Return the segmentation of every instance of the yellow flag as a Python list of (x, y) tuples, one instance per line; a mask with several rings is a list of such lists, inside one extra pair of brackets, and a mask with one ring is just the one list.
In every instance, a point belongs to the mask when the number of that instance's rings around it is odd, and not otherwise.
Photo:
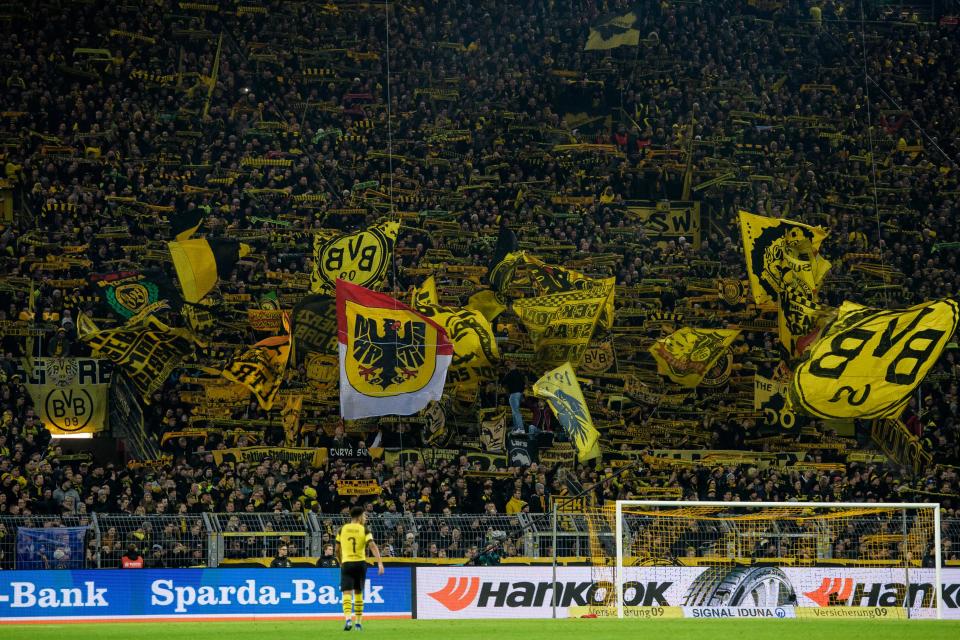
[(77, 319), (77, 333), (80, 340), (88, 344), (95, 355), (104, 357), (123, 368), (130, 380), (138, 390), (146, 403), (151, 402), (154, 391), (160, 389), (170, 374), (200, 343), (186, 329), (172, 328), (151, 314), (166, 304), (162, 302), (152, 305), (133, 317), (123, 327), (101, 330), (86, 314), (80, 313)]
[(614, 293), (615, 277), (595, 279), (573, 270), (560, 266), (547, 264), (535, 256), (523, 253), (523, 259), (528, 268), (530, 282), (539, 295), (594, 288), (603, 286), (608, 288), (609, 294), (600, 319), (601, 324), (604, 329), (609, 329), (613, 326), (614, 318)]
[(491, 267), (488, 277), (489, 282), (492, 289), (497, 292), (501, 292), (510, 285), (514, 283), (514, 276), (517, 268), (523, 260), (525, 252), (519, 251), (514, 251), (506, 254)]
[(215, 286), (221, 275), (229, 274), (239, 259), (249, 254), (252, 249), (247, 245), (230, 239), (211, 239), (202, 238), (168, 242), (168, 245), (174, 266), (183, 291), (183, 297), (186, 302), (197, 303)]
[(594, 426), (572, 365), (568, 362), (561, 366), (544, 374), (533, 386), (534, 395), (546, 400), (562, 426), (578, 451), (578, 460), (582, 462), (600, 456), (600, 451), (598, 445), (599, 433)]
[[(222, 372), (223, 377), (246, 387), (255, 395), (261, 408), (267, 411), (271, 410), (285, 374), (290, 355), (291, 345), (289, 333), (285, 335), (270, 337), (256, 343), (230, 364)], [(284, 325), (288, 329), (285, 318)]]
[(719, 329), (705, 329), (684, 327), (667, 336), (656, 341), (649, 350), (657, 363), (658, 372), (669, 377), (673, 381), (685, 387), (697, 387), (706, 373), (722, 356), (740, 332), (739, 330)]
[(468, 308), (459, 309), (439, 305), (435, 281), (431, 275), (414, 293), (412, 308), (443, 327), (453, 345), (453, 356), (447, 376), (447, 383), (452, 384), (459, 397), (470, 399), (475, 397), (481, 381), (494, 379), (498, 376), (494, 366), (501, 359), (491, 324), (481, 312)]
[(393, 258), (394, 248), (400, 225), (395, 221), (387, 221), (353, 233), (341, 234), (330, 237), (322, 233), (316, 234), (314, 238), (314, 260), (311, 289), (315, 293), (333, 294), (338, 279), (372, 289), (378, 289), (382, 285)]
[(826, 329), (823, 335), (809, 351), (809, 358), (796, 368), (791, 385), (791, 400), (795, 405), (814, 416), (824, 419), (872, 418), (897, 417), (919, 383), (931, 368), (956, 330), (960, 316), (960, 306), (955, 300), (946, 299), (924, 303), (907, 309), (891, 310), (872, 309), (852, 302), (844, 302), (839, 309), (837, 317)]
[(300, 431), (300, 417), (303, 405), (303, 395), (299, 394), (286, 397), (281, 414), (285, 437), (285, 443), (289, 446), (295, 445)]
[(821, 306), (817, 302), (819, 288), (832, 264), (819, 254), (820, 248), (828, 233), (825, 229), (783, 219), (769, 218), (740, 210), (739, 217), (749, 280), (755, 301), (759, 305), (776, 302), (780, 316), (780, 340), (792, 353), (796, 353), (798, 342), (815, 330), (815, 322)]
[(613, 282), (596, 287), (516, 300), (513, 304), (513, 310), (529, 332), (538, 356), (544, 364), (553, 365), (568, 361), (575, 364), (579, 364), (589, 344), (599, 320), (607, 308), (612, 294)]
[(485, 317), (487, 321), (492, 323), (506, 308), (495, 292), (491, 290), (481, 290), (474, 294), (470, 297), (466, 308), (479, 312)]

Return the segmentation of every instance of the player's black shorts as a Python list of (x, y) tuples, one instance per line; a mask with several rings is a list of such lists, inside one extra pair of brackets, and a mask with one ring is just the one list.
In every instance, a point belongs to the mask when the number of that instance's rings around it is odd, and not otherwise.
[(362, 591), (364, 589), (367, 564), (366, 562), (346, 562), (341, 565), (341, 590), (345, 591), (354, 590), (358, 590)]

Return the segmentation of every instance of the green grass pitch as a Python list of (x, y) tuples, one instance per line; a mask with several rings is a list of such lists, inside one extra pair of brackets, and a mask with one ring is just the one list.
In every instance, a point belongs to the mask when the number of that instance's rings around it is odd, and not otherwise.
[[(415, 640), (532, 640), (536, 638), (555, 640), (605, 640), (609, 638), (644, 638), (648, 640), (753, 640), (765, 638), (780, 640), (934, 640), (960, 637), (960, 622), (913, 621), (809, 620), (615, 620), (607, 619), (505, 620), (437, 621), (407, 620), (367, 620), (362, 634), (371, 638)], [(345, 634), (339, 621), (238, 621), (225, 623), (215, 622), (125, 623), (0, 625), (0, 636), (5, 640), (169, 640), (180, 638), (247, 640), (313, 640)]]

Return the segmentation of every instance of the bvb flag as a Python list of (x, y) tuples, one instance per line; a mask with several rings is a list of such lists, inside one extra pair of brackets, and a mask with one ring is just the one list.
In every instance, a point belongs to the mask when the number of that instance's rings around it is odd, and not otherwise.
[(893, 310), (872, 309), (849, 301), (842, 304), (835, 319), (826, 329), (823, 335), (809, 351), (809, 358), (796, 369), (791, 386), (791, 399), (794, 405), (819, 418), (833, 419), (897, 417), (919, 383), (931, 368), (956, 330), (960, 316), (960, 306), (955, 300), (946, 299), (924, 303), (907, 309)]
[(817, 301), (818, 290), (832, 264), (820, 255), (820, 247), (827, 234), (825, 229), (783, 219), (778, 219), (755, 215), (741, 210), (739, 216), (749, 280), (754, 298), (758, 306), (775, 301), (778, 306), (781, 343), (794, 355), (803, 351), (806, 338), (815, 331), (816, 319), (822, 309)]
[(106, 358), (124, 369), (131, 382), (138, 390), (146, 403), (150, 403), (154, 392), (162, 387), (167, 378), (183, 359), (192, 353), (197, 345), (204, 346), (185, 329), (171, 328), (154, 316), (153, 312), (165, 307), (165, 303), (161, 302), (150, 306), (132, 318), (122, 327), (104, 330), (99, 329), (91, 318), (80, 312), (77, 319), (77, 333), (80, 340), (88, 344), (95, 355)]
[(521, 299), (513, 302), (513, 310), (529, 333), (538, 356), (543, 363), (552, 366), (565, 362), (570, 362), (579, 365), (600, 320), (608, 308), (613, 295), (614, 285), (601, 280), (601, 286)]
[(658, 373), (667, 376), (674, 382), (686, 387), (695, 387), (699, 385), (704, 376), (726, 352), (730, 345), (739, 334), (740, 330), (718, 329), (705, 329), (684, 327), (657, 341), (648, 349), (657, 363)]
[(128, 319), (140, 312), (145, 308), (159, 301), (160, 297), (159, 288), (157, 284), (148, 280), (141, 273), (134, 271), (92, 275), (90, 280), (96, 282), (105, 301), (110, 308), (124, 319)]
[(419, 412), (432, 400), (440, 401), (454, 349), (442, 326), (393, 298), (338, 279), (336, 285), (336, 295), (340, 364), (340, 386), (341, 416), (346, 419), (356, 419), (390, 414), (409, 415)]
[(387, 221), (353, 233), (336, 235), (332, 238), (322, 233), (314, 235), (313, 255), (313, 270), (311, 282), (311, 292), (333, 294), (337, 280), (343, 280), (363, 287), (378, 288), (382, 285), (393, 258), (394, 246), (400, 227), (399, 222)]
[(614, 293), (615, 277), (595, 279), (568, 268), (548, 264), (536, 257), (523, 252), (523, 259), (528, 268), (530, 281), (536, 291), (540, 295), (576, 290), (583, 290), (598, 287), (606, 287), (609, 293), (600, 322), (604, 329), (612, 328), (614, 320)]
[(90, 358), (54, 358), (40, 357), (28, 362), (24, 359), (25, 371), (25, 386), (32, 399), (41, 423), (54, 435), (101, 432), (107, 428), (109, 394), (111, 382), (111, 368), (106, 360)]
[(234, 267), (239, 259), (249, 254), (251, 250), (250, 246), (234, 240), (201, 238), (181, 241), (170, 241), (168, 245), (176, 272), (183, 291), (183, 299), (189, 303), (196, 303), (201, 301), (207, 293), (213, 289), (222, 274), (228, 274)]
[(635, 27), (638, 17), (634, 10), (624, 14), (613, 12), (602, 15), (591, 24), (589, 37), (584, 48), (585, 51), (598, 50), (608, 50), (624, 46), (638, 46), (640, 33)]
[(578, 460), (582, 462), (600, 456), (598, 443), (599, 433), (594, 426), (572, 365), (568, 362), (561, 366), (544, 374), (533, 386), (534, 395), (546, 400), (578, 451)]
[(206, 213), (204, 210), (198, 207), (192, 209), (182, 210), (177, 210), (172, 213), (169, 219), (170, 229), (171, 235), (178, 241), (184, 241), (190, 238), (200, 227)]
[(479, 389), (480, 381), (484, 379), (493, 379), (498, 377), (493, 365), (501, 359), (494, 334), (490, 324), (481, 312), (466, 308), (459, 309), (439, 305), (434, 278), (430, 276), (413, 294), (413, 309), (443, 326), (453, 346), (453, 354), (448, 381), (455, 385), (458, 397), (470, 399), (475, 397)]
[(284, 377), (291, 352), (291, 339), (289, 333), (289, 325), (286, 317), (284, 317), (283, 324), (288, 333), (284, 335), (271, 337), (262, 340), (251, 347), (222, 371), (222, 376), (247, 388), (254, 394), (261, 408), (267, 411), (271, 410)]

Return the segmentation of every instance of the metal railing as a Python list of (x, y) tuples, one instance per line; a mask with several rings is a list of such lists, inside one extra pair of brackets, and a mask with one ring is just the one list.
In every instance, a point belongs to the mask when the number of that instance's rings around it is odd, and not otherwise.
[[(342, 515), (303, 513), (241, 513), (138, 515), (100, 513), (89, 516), (0, 516), (0, 569), (16, 569), (16, 528), (86, 527), (84, 567), (89, 568), (115, 568), (130, 545), (135, 545), (147, 567), (217, 567), (224, 561), (272, 557), (280, 544), (288, 545), (288, 556), (321, 558), (332, 550), (337, 530), (348, 520)], [(551, 514), (488, 514), (422, 515), (388, 512), (368, 514), (368, 526), (385, 558), (472, 560), (494, 549), (499, 558), (522, 557), (536, 559), (601, 555), (614, 542), (612, 531), (584, 514), (559, 513), (555, 533)], [(944, 562), (960, 559), (960, 518), (942, 518), (941, 536), (944, 546)]]

